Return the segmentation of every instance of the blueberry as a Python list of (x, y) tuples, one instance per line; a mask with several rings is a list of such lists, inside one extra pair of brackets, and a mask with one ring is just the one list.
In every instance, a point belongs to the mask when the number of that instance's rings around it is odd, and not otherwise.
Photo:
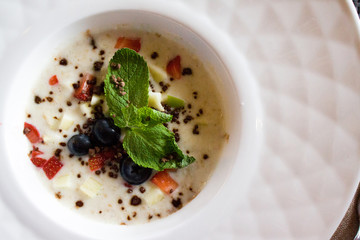
[(120, 169), (120, 173), (124, 180), (128, 183), (134, 185), (138, 185), (146, 181), (150, 177), (152, 173), (152, 169), (142, 167), (136, 164), (129, 157), (125, 159), (124, 159), (121, 165)]
[(69, 140), (67, 144), (69, 151), (73, 154), (77, 156), (80, 156), (88, 154), (88, 151), (92, 146), (89, 136), (82, 134), (78, 134), (73, 136), (69, 139)]
[(93, 138), (97, 144), (104, 146), (110, 146), (115, 144), (119, 141), (120, 137), (120, 129), (114, 125), (112, 119), (101, 119), (97, 120), (93, 128), (92, 135)]

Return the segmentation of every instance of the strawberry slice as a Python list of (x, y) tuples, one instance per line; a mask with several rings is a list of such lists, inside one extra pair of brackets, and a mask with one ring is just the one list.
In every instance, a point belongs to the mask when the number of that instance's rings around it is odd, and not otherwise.
[(75, 90), (74, 96), (79, 99), (83, 101), (87, 101), (91, 100), (92, 95), (93, 91), (93, 87), (95, 86), (94, 76), (90, 74), (86, 73), (82, 78), (80, 81), (79, 87)]
[(58, 173), (63, 166), (63, 165), (57, 157), (53, 156), (43, 165), (43, 170), (50, 181), (57, 173)]
[(180, 79), (181, 77), (181, 58), (178, 54), (177, 56), (168, 62), (166, 69), (167, 73), (172, 77), (176, 79)]
[(90, 170), (93, 171), (97, 170), (103, 167), (105, 163), (106, 160), (110, 159), (115, 155), (115, 151), (110, 151), (112, 150), (96, 154), (93, 157), (89, 158), (88, 163)]
[(35, 157), (33, 157), (29, 160), (31, 160), (33, 164), (37, 167), (43, 167), (44, 165), (47, 161), (46, 159)]
[(31, 143), (36, 143), (41, 141), (40, 133), (39, 132), (36, 128), (36, 127), (30, 124), (25, 122), (23, 132)]
[(102, 154), (96, 154), (88, 160), (88, 164), (91, 171), (94, 171), (99, 169), (103, 167), (106, 159)]
[(31, 153), (31, 157), (33, 158), (38, 156), (39, 155), (43, 154), (44, 153), (37, 148), (38, 147), (33, 146), (33, 149)]
[(139, 52), (141, 48), (141, 39), (139, 38), (133, 38), (119, 37), (114, 47), (118, 49), (125, 48), (129, 48), (137, 52)]
[(49, 80), (49, 85), (51, 85), (52, 86), (57, 84), (58, 83), (58, 79), (56, 75), (53, 75)]

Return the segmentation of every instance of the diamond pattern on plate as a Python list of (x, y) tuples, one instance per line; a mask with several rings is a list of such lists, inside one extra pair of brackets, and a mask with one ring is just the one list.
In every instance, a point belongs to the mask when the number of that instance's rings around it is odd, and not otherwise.
[[(360, 78), (359, 37), (347, 2), (342, 0), (308, 0), (296, 1), (274, 0), (241, 0), (230, 1), (226, 4), (222, 1), (208, 1), (204, 9), (218, 27), (228, 32), (238, 48), (247, 58), (260, 90), (260, 98), (264, 108), (263, 130), (265, 135), (265, 141), (257, 176), (253, 181), (252, 187), (245, 202), (237, 209), (231, 219), (214, 231), (213, 239), (328, 239), (341, 219), (354, 190), (360, 164), (359, 144), (360, 134)], [(236, 235), (227, 236), (229, 231), (236, 231)], [(239, 227), (239, 222), (245, 225)]]

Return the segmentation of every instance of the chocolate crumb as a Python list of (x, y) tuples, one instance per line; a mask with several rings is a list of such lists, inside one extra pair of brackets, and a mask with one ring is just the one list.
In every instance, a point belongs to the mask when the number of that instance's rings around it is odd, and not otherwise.
[(72, 105), (71, 101), (67, 101), (67, 106), (72, 106)]
[(136, 206), (140, 205), (142, 201), (140, 198), (135, 195), (135, 196), (132, 197), (130, 203), (131, 205)]
[(80, 200), (79, 200), (75, 203), (77, 208), (83, 207), (84, 203)]
[(130, 222), (131, 218), (128, 214), (127, 219), (128, 220), (129, 220)]
[(188, 68), (184, 68), (182, 72), (182, 74), (183, 76), (188, 75), (192, 75), (192, 69), (187, 67)]
[(29, 114), (28, 113), (27, 118), (31, 118), (31, 114)]
[(77, 178), (81, 178), (81, 174), (79, 174), (81, 173), (77, 174)]
[(100, 71), (104, 63), (105, 62), (97, 61), (96, 62), (95, 61), (93, 65), (94, 67), (95, 72), (96, 71)]
[(99, 55), (101, 55), (105, 54), (105, 51), (104, 50), (100, 50)]
[(123, 203), (122, 199), (118, 199), (118, 204), (122, 204)]
[(64, 147), (66, 146), (66, 143), (65, 142), (61, 142), (58, 144)]
[(59, 63), (61, 65), (65, 66), (69, 63), (68, 62), (66, 58), (62, 58)]
[(139, 190), (142, 194), (143, 193), (147, 190), (142, 186), (139, 188)]
[(133, 190), (129, 188), (128, 190), (127, 188), (127, 193), (132, 193), (133, 191)]
[(99, 214), (102, 214), (102, 211), (100, 209)]
[(172, 201), (173, 202), (171, 202), (174, 207), (180, 209), (182, 206), (182, 202), (180, 198), (175, 199), (177, 200), (173, 199)]
[(64, 109), (60, 108), (58, 110), (60, 113), (64, 111), (62, 110)]
[(149, 221), (150, 220), (154, 217), (153, 216), (149, 214), (148, 217)]
[(34, 100), (36, 104), (40, 104), (42, 101), (42, 100), (39, 96), (35, 96)]
[(200, 133), (198, 129), (199, 129), (199, 126), (196, 124), (193, 129), (193, 134), (195, 135), (199, 135)]
[(49, 91), (49, 94), (52, 95), (53, 93), (53, 91)]
[(204, 154), (203, 156), (203, 160), (204, 158), (205, 160), (209, 158), (208, 154)]
[(54, 154), (56, 157), (60, 157), (60, 155), (62, 151), (62, 149), (56, 149), (54, 153)]
[(100, 170), (96, 170), (95, 173), (96, 175), (100, 175), (101, 173), (101, 171)]
[(157, 52), (153, 52), (151, 55), (151, 58), (154, 59), (155, 59), (159, 56)]
[(61, 192), (57, 192), (56, 194), (55, 192), (55, 196), (57, 199), (61, 199), (62, 197)]

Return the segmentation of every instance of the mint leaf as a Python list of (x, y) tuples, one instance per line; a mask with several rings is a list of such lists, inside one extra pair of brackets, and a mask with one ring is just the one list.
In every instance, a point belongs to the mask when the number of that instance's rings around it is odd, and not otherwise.
[(125, 150), (136, 164), (159, 171), (170, 168), (181, 168), (187, 166), (196, 160), (193, 157), (185, 156), (176, 144), (174, 134), (168, 130), (165, 126), (159, 124), (152, 127), (144, 128), (135, 128), (128, 131), (124, 139), (123, 146)]
[[(109, 62), (108, 71), (104, 81), (106, 98), (108, 105), (117, 110), (121, 107), (126, 107), (130, 103), (137, 107), (143, 107), (148, 105), (149, 72), (147, 64), (141, 55), (138, 54), (133, 50), (125, 48), (117, 51)], [(120, 95), (120, 91), (114, 82), (114, 78), (118, 81), (122, 81), (126, 84), (123, 87), (124, 96)]]
[(161, 123), (165, 123), (171, 121), (172, 115), (157, 111), (153, 109), (148, 107), (136, 108), (134, 105), (130, 104), (129, 107), (125, 107), (119, 108), (116, 112), (111, 108), (110, 113), (114, 120), (115, 125), (121, 128), (129, 127), (132, 128), (136, 127), (140, 128), (147, 127), (151, 127)]
[(146, 61), (139, 54), (132, 50), (126, 48), (117, 51), (110, 61), (107, 74), (104, 81), (105, 85), (104, 88), (107, 104), (109, 108), (110, 115), (114, 121), (115, 125), (121, 128), (126, 128), (123, 145), (125, 150), (135, 163), (141, 166), (154, 169), (160, 171), (170, 168), (182, 168), (194, 162), (195, 158), (184, 155), (176, 143), (174, 134), (162, 124), (171, 121), (172, 116), (148, 107), (149, 72)]

